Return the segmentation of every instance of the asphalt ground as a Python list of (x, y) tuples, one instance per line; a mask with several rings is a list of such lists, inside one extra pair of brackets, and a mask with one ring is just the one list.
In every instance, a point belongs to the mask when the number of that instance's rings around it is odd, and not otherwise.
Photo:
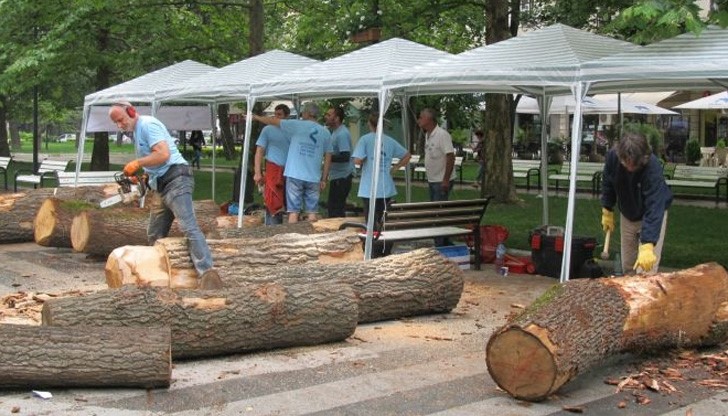
[[(554, 395), (539, 404), (515, 400), (497, 387), (489, 375), (485, 363), (485, 344), (492, 332), (554, 284), (556, 279), (535, 275), (498, 275), (492, 265), (484, 265), (482, 271), (465, 271), (465, 291), (456, 309), (449, 313), (360, 325), (353, 336), (342, 342), (316, 346), (275, 350), (174, 363), (171, 388), (150, 390), (122, 388), (51, 389), (52, 399), (40, 399), (29, 390), (0, 392), (0, 414), (37, 415), (75, 414), (82, 415), (311, 415), (563, 415), (577, 413), (597, 415), (728, 415), (728, 392), (703, 386), (696, 381), (709, 376), (693, 370), (684, 381), (674, 381), (677, 393), (639, 391), (650, 399), (649, 404), (638, 404), (635, 391), (616, 392), (616, 387), (604, 382), (637, 373), (653, 358), (628, 355), (615, 356), (568, 383)], [(18, 291), (55, 292), (104, 288), (103, 259), (93, 259), (67, 249), (41, 247), (31, 243), (0, 245), (0, 296)]]

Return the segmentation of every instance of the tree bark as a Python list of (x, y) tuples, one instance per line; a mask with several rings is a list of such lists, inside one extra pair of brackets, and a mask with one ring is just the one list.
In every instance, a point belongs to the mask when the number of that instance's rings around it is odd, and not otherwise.
[(164, 288), (139, 288), (128, 286), (118, 290), (105, 290), (83, 297), (51, 299), (44, 304), (42, 312), (43, 324), (55, 326), (138, 326), (163, 325), (171, 327), (172, 341), (172, 355), (175, 359), (230, 354), (285, 347), (313, 345), (344, 340), (354, 332), (357, 322), (357, 303), (350, 285), (327, 282), (319, 283), (284, 285), (277, 283), (252, 284), (218, 291), (174, 291)]
[(104, 186), (100, 187), (58, 188), (46, 188), (32, 189), (22, 192), (0, 195), (0, 243), (34, 242), (34, 232), (33, 225), (37, 212), (45, 200), (51, 197), (59, 198), (63, 200), (72, 199), (96, 204), (103, 199), (116, 193), (115, 187)]
[(611, 355), (622, 352), (681, 347), (714, 345), (728, 339), (728, 272), (716, 263), (708, 263), (685, 270), (648, 276), (572, 280), (551, 290), (540, 297), (521, 315), (494, 333), (486, 345), (486, 360), (489, 372), (498, 385), (515, 398), (532, 401), (543, 400), (573, 378)]
[[(118, 206), (104, 209), (88, 209), (79, 213), (73, 218), (70, 235), (71, 245), (75, 251), (96, 255), (107, 256), (116, 248), (127, 245), (148, 245), (147, 230), (149, 219), (149, 210), (130, 206)], [(217, 218), (219, 214), (219, 209), (212, 199), (203, 201), (194, 201), (194, 207), (199, 226), (205, 235), (216, 235), (218, 226)], [(169, 236), (183, 236), (184, 234), (175, 220), (170, 231)]]
[(298, 266), (261, 268), (237, 273), (231, 277), (233, 286), (244, 286), (254, 282), (282, 282), (286, 284), (297, 281), (314, 282), (341, 282), (352, 286), (359, 304), (359, 323), (373, 322), (434, 313), (447, 313), (456, 307), (462, 294), (464, 284), (463, 273), (455, 263), (449, 261), (433, 249), (419, 249), (406, 253), (393, 255), (365, 262), (330, 264), (307, 264)]
[(287, 223), (276, 225), (254, 227), (230, 228), (220, 229), (217, 238), (223, 239), (238, 238), (265, 238), (280, 234), (296, 233), (299, 234), (309, 234), (333, 232), (338, 231), (341, 224), (345, 222), (357, 222), (362, 223), (366, 220), (362, 217), (348, 217), (346, 218), (330, 218), (317, 220), (316, 222), (301, 221), (296, 223)]
[(71, 242), (71, 225), (74, 217), (84, 210), (96, 208), (91, 204), (83, 201), (71, 200), (63, 200), (52, 197), (45, 200), (39, 208), (34, 220), (34, 238), (36, 243), (42, 246), (55, 247), (72, 247)]
[(31, 389), (50, 387), (139, 387), (146, 388), (169, 387), (171, 380), (171, 338), (170, 329), (165, 327), (133, 328), (119, 328), (117, 323), (115, 327), (78, 327), (71, 328), (10, 325), (0, 325), (0, 375), (0, 387)]
[[(296, 265), (313, 262), (321, 263), (358, 262), (363, 259), (360, 238), (347, 230), (334, 233), (306, 235), (296, 234), (281, 234), (261, 239), (241, 239), (207, 240), (215, 265), (224, 281), (232, 275), (256, 268), (274, 269), (283, 265)], [(108, 259), (105, 268), (107, 284), (113, 288), (126, 284), (161, 286), (176, 288), (197, 288), (197, 273), (191, 260), (186, 238), (165, 238), (157, 241), (154, 249), (136, 246), (126, 246), (113, 251)]]

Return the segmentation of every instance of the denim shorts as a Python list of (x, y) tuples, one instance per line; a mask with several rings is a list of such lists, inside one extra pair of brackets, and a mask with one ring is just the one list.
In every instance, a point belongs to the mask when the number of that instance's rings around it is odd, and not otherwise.
[(286, 179), (286, 211), (289, 213), (299, 213), (305, 205), (305, 213), (314, 213), (318, 212), (318, 205), (320, 193), (320, 182), (310, 182), (288, 177)]

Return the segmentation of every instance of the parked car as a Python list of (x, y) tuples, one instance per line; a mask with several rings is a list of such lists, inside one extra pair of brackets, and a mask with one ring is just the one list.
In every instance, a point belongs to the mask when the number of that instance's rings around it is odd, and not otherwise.
[(71, 133), (65, 133), (67, 134), (62, 134), (58, 136), (55, 140), (55, 142), (64, 143), (71, 141), (75, 141), (76, 139), (76, 135)]

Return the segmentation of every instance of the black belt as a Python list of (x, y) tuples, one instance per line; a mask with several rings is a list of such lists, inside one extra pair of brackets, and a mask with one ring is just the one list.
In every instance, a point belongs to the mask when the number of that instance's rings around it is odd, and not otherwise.
[(157, 188), (158, 192), (162, 193), (167, 185), (176, 178), (180, 176), (192, 176), (192, 171), (190, 166), (185, 164), (175, 164), (170, 167), (164, 175), (160, 176), (157, 180)]

